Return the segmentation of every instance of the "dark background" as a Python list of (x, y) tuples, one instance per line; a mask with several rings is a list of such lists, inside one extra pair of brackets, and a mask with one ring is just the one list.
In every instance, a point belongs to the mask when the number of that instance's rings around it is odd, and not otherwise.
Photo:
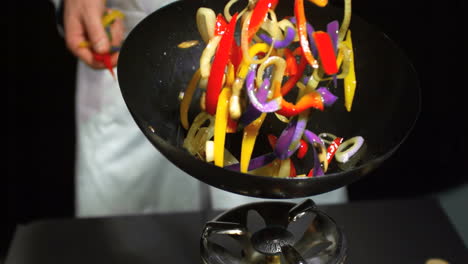
[[(7, 44), (7, 86), (8, 90), (7, 157), (7, 221), (2, 227), (0, 250), (1, 256), (5, 255), (16, 225), (40, 219), (72, 217), (74, 212), (74, 183), (73, 174), (75, 143), (75, 128), (74, 109), (76, 60), (68, 51), (56, 29), (54, 7), (47, 0), (27, 2), (9, 1), (7, 12), (8, 27)], [(406, 141), (392, 157), (369, 176), (349, 186), (351, 200), (406, 198), (436, 194), (455, 187), (466, 181), (467, 158), (466, 127), (468, 119), (465, 115), (467, 81), (465, 77), (466, 65), (466, 28), (461, 25), (467, 9), (464, 1), (447, 1), (440, 4), (436, 1), (387, 1), (353, 0), (353, 11), (369, 22), (375, 24), (401, 47), (413, 63), (419, 76), (422, 93), (422, 112), (414, 129)], [(342, 4), (341, 0), (329, 2), (338, 6)]]

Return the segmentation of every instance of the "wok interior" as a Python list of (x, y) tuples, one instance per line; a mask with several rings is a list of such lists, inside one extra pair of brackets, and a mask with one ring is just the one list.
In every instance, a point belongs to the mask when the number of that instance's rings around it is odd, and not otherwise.
[[(215, 0), (209, 1), (183, 1), (174, 3), (155, 12), (142, 21), (129, 35), (124, 44), (119, 58), (118, 77), (124, 99), (135, 120), (149, 140), (172, 162), (191, 175), (209, 184), (229, 191), (254, 196), (280, 198), (304, 196), (329, 191), (350, 183), (367, 173), (390, 155), (405, 138), (413, 126), (419, 111), (419, 84), (413, 68), (405, 56), (393, 42), (375, 28), (356, 16), (352, 17), (350, 29), (352, 30), (357, 81), (357, 87), (352, 110), (348, 113), (344, 106), (344, 97), (342, 80), (338, 80), (339, 86), (331, 91), (339, 97), (335, 104), (323, 112), (313, 111), (307, 128), (317, 134), (327, 132), (346, 138), (360, 135), (365, 139), (367, 148), (359, 163), (353, 169), (342, 171), (333, 169), (331, 174), (316, 178), (299, 180), (308, 184), (290, 183), (292, 179), (281, 179), (248, 175), (225, 170), (195, 159), (183, 150), (182, 145), (186, 131), (180, 126), (179, 111), (179, 93), (185, 89), (193, 74), (199, 68), (199, 59), (205, 45), (196, 28), (195, 15), (198, 7), (209, 7), (221, 13), (226, 2)], [(319, 8), (306, 5), (309, 22), (314, 26), (315, 30), (326, 30), (326, 23), (336, 20), (341, 21), (344, 10), (331, 7)], [(264, 154), (271, 151), (264, 135), (267, 130), (278, 135), (285, 125), (280, 123), (273, 118), (269, 118), (262, 128), (254, 155)], [(278, 20), (293, 15), (293, 1), (281, 1), (276, 10)], [(226, 145), (237, 156), (240, 152), (240, 138), (236, 136), (229, 136)], [(199, 111), (198, 92), (194, 98), (190, 112), (190, 121)], [(200, 44), (187, 49), (178, 48), (177, 44), (189, 40), (199, 40)], [(246, 3), (241, 1), (233, 6), (232, 11), (242, 7)], [(248, 186), (257, 181), (263, 185), (253, 188)], [(307, 168), (299, 166), (299, 171)]]

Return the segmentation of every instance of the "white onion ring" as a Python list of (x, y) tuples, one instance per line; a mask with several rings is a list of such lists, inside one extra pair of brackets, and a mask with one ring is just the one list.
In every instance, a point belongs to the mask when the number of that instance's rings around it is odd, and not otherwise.
[(328, 145), (332, 144), (333, 140), (334, 140), (338, 137), (336, 135), (329, 133), (324, 133), (326, 132), (322, 133), (321, 133), (318, 135), (320, 139), (322, 139), (323, 142)]
[(271, 79), (271, 86), (270, 90), (274, 88), (274, 83), (277, 82), (281, 83), (284, 76), (284, 74), (286, 67), (286, 61), (282, 58), (278, 56), (270, 56), (259, 66), (256, 77), (256, 83), (257, 87), (260, 87), (263, 82), (263, 76), (265, 69), (271, 65), (274, 65), (275, 67), (274, 71), (273, 76)]
[(230, 13), (230, 9), (232, 5), (238, 1), (239, 0), (230, 0), (225, 6), (223, 12), (224, 10), (224, 16), (228, 22), (229, 21), (232, 19), (232, 15)]
[(196, 21), (198, 30), (201, 36), (205, 43), (208, 43), (210, 39), (214, 36), (214, 31), (216, 20), (216, 16), (215, 12), (211, 9), (209, 8), (201, 7), (197, 10), (196, 17)]
[(205, 144), (205, 160), (206, 162), (210, 162), (214, 161), (214, 141), (210, 140), (207, 140)]
[(359, 136), (355, 136), (355, 137), (349, 139), (343, 142), (338, 148), (335, 154), (335, 157), (338, 162), (342, 163), (346, 163), (351, 157), (357, 153), (359, 149), (363, 146), (364, 142), (364, 141), (363, 137)]
[(211, 38), (203, 51), (201, 56), (200, 59), (200, 70), (201, 78), (206, 78), (210, 75), (211, 67), (211, 61), (215, 54), (218, 46), (221, 39), (221, 36), (216, 36), (212, 38)]
[(338, 42), (339, 42), (343, 41), (348, 30), (351, 20), (351, 15), (352, 11), (351, 6), (351, 0), (345, 0), (344, 7), (344, 14), (343, 21), (342, 21), (338, 36)]

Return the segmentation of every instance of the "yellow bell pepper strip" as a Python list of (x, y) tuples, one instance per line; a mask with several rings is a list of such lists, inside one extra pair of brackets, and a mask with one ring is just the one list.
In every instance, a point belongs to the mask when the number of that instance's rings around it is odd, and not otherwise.
[(244, 128), (242, 144), (241, 148), (240, 169), (241, 173), (247, 173), (251, 157), (257, 136), (261, 126), (266, 116), (266, 113), (262, 113), (259, 118), (258, 118)]
[(224, 151), (226, 132), (227, 125), (229, 116), (228, 107), (228, 103), (232, 92), (230, 88), (224, 87), (220, 93), (216, 111), (214, 129), (214, 164), (219, 167), (224, 167)]
[[(234, 83), (235, 73), (234, 66), (230, 61), (228, 64), (228, 68), (226, 76), (226, 81), (225, 86), (230, 87), (232, 87), (233, 81)], [(237, 121), (232, 118), (230, 113), (229, 115), (226, 133), (233, 133), (237, 132)], [(233, 93), (232, 93), (230, 98), (229, 107), (230, 109), (230, 101), (231, 103)]]
[(328, 0), (308, 0), (311, 2), (315, 4), (320, 7), (324, 7), (328, 4)]
[(336, 61), (335, 49), (332, 41), (328, 33), (321, 31), (316, 31), (313, 35), (316, 43), (320, 59), (323, 67), (326, 74), (332, 75), (338, 72), (338, 69)]
[(339, 48), (343, 46), (338, 46), (337, 53), (337, 67), (340, 68), (341, 68), (342, 62), (343, 64), (344, 53), (342, 48)]
[(250, 42), (254, 35), (256, 34), (264, 20), (267, 14), (269, 9), (273, 9), (277, 6), (278, 0), (258, 0), (253, 10), (248, 29), (248, 41)]
[(196, 88), (201, 76), (200, 73), (200, 69), (198, 69), (193, 75), (191, 80), (188, 85), (184, 93), (184, 95), (180, 105), (180, 120), (182, 125), (186, 130), (189, 128), (188, 113), (189, 108)]
[(230, 62), (228, 62), (227, 69), (226, 77), (225, 86), (232, 87), (232, 85), (235, 79), (235, 74), (234, 65)]
[[(264, 43), (256, 43), (249, 48), (248, 52), (250, 57), (253, 57), (261, 53), (265, 53), (269, 51), (270, 47), (268, 44)], [(239, 68), (237, 75), (240, 78), (245, 79), (249, 70), (250, 64), (245, 61), (242, 61)]]
[(299, 37), (300, 46), (301, 46), (305, 57), (308, 63), (314, 68), (318, 68), (318, 66), (319, 66), (317, 61), (314, 57), (311, 51), (308, 39), (305, 13), (304, 8), (304, 0), (295, 0), (294, 8), (294, 12), (297, 22), (297, 29)]
[[(89, 48), (91, 47), (91, 43), (88, 41), (83, 41), (79, 43), (78, 47), (81, 48)], [(110, 50), (110, 54), (111, 53), (119, 52), (121, 48), (120, 46), (111, 46)]]
[(87, 48), (91, 47), (91, 43), (88, 41), (83, 41), (79, 43), (78, 47), (81, 48)]
[[(121, 11), (113, 9), (108, 10), (110, 11), (106, 11), (101, 19), (101, 23), (106, 30), (107, 31), (109, 30), (109, 26), (117, 19), (123, 19), (125, 16)], [(84, 41), (79, 44), (80, 49), (81, 48), (86, 48), (91, 46), (89, 42), (88, 41)], [(112, 37), (108, 31), (107, 33), (109, 38), (111, 38)]]
[(349, 29), (347, 35), (345, 42), (344, 40), (345, 45), (347, 45), (350, 50), (350, 62), (348, 74), (345, 76), (344, 81), (345, 107), (349, 113), (351, 110), (353, 101), (355, 93), (356, 85), (357, 85), (355, 71), (354, 59), (354, 55), (351, 35), (351, 31)]
[(223, 35), (221, 39), (211, 68), (210, 75), (208, 78), (208, 81), (206, 93), (206, 110), (209, 114), (214, 115), (216, 111), (218, 99), (222, 86), (224, 73), (225, 69), (230, 57), (230, 51), (232, 46), (238, 13), (235, 13), (232, 18), (227, 27), (226, 31)]
[(124, 14), (120, 11), (118, 10), (112, 9), (107, 12), (106, 12), (104, 16), (102, 17), (101, 22), (104, 27), (106, 27), (110, 25), (117, 19), (122, 19), (124, 18)]

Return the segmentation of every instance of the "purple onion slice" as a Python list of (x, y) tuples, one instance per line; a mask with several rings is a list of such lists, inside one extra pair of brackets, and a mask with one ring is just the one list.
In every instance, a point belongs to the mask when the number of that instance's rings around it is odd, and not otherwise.
[[(275, 40), (274, 44), (274, 48), (279, 49), (285, 48), (290, 45), (293, 41), (296, 33), (294, 28), (288, 27), (287, 26), (285, 36), (283, 40)], [(272, 37), (267, 34), (263, 33), (261, 34), (259, 34), (260, 40), (261, 39), (265, 42), (270, 45), (273, 41)]]
[(316, 90), (316, 91), (320, 93), (322, 97), (324, 105), (326, 106), (330, 106), (334, 104), (338, 98), (338, 97), (333, 94), (325, 87), (321, 87)]
[[(263, 167), (270, 163), (274, 160), (276, 159), (276, 155), (272, 152), (262, 155), (250, 160), (248, 169), (249, 171)], [(239, 171), (240, 169), (240, 163), (236, 163), (223, 167), (227, 169), (235, 171)]]

